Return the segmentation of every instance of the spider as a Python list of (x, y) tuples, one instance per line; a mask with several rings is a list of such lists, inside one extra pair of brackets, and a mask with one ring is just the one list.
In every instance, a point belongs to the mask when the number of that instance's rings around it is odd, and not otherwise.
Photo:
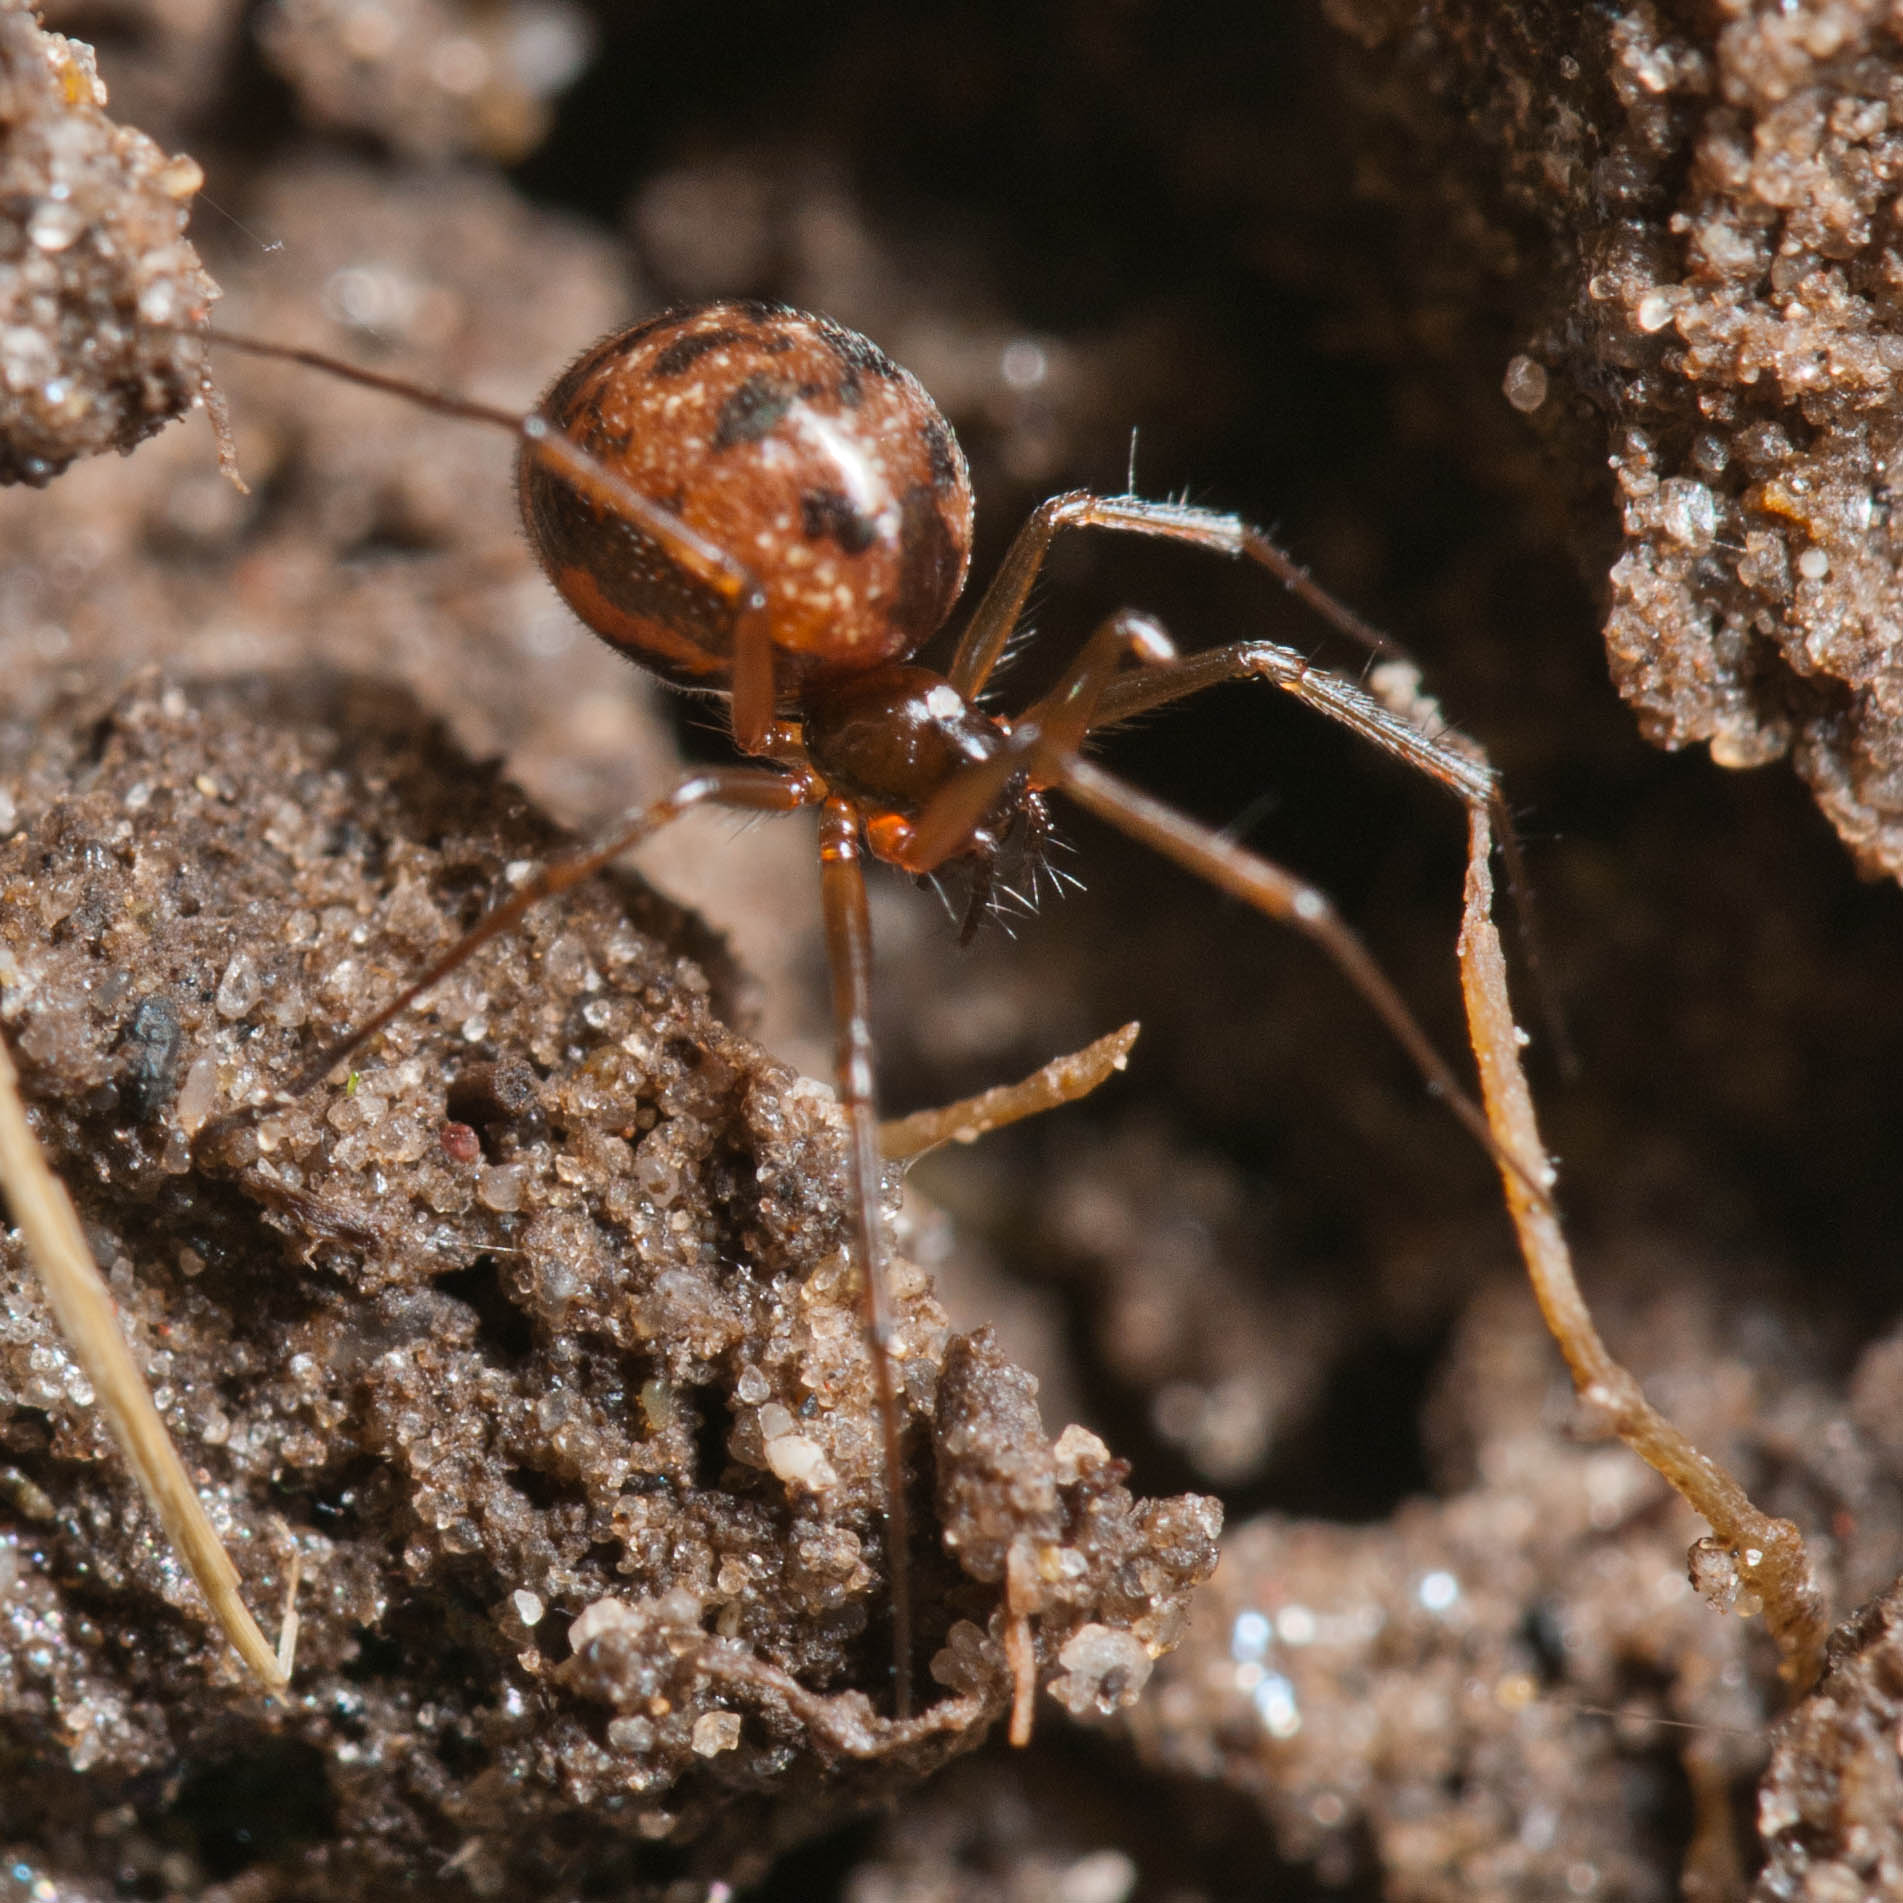
[(967, 937), (991, 900), (999, 857), (1016, 834), (1034, 851), (1048, 830), (1047, 797), (1059, 793), (1321, 947), (1398, 1039), (1428, 1083), (1496, 1161), (1519, 1172), (1371, 955), (1317, 888), (1117, 778), (1082, 755), (1090, 734), (1233, 679), (1261, 678), (1440, 782), (1470, 808), (1502, 810), (1494, 775), (1463, 740), (1429, 732), (1349, 681), (1268, 640), (1247, 640), (1183, 656), (1154, 617), (1125, 608), (1098, 625), (1055, 686), (1014, 716), (979, 705), (1057, 535), (1080, 527), (1161, 538), (1258, 563), (1332, 623), (1377, 651), (1393, 648), (1318, 586), (1267, 537), (1234, 515), (1181, 503), (1072, 490), (1042, 503), (1019, 530), (940, 674), (911, 658), (949, 619), (968, 577), (973, 503), (965, 456), (925, 388), (870, 341), (836, 322), (784, 306), (733, 299), (671, 310), (597, 343), (562, 374), (535, 410), (520, 416), (280, 343), (217, 332), (213, 341), (351, 380), (435, 412), (502, 428), (516, 437), (521, 514), (538, 558), (569, 605), (601, 638), (677, 686), (725, 694), (738, 763), (689, 770), (665, 796), (613, 823), (579, 852), (532, 875), (380, 1010), (314, 1059), (278, 1099), (310, 1089), (488, 940), (699, 805), (775, 814), (816, 807), (839, 1101), (847, 1127), (851, 1249), (881, 1422), (895, 1710), (906, 1717), (913, 1700), (907, 1508), (880, 1214), (881, 1158), (870, 1013), (872, 963), (864, 869), (868, 856), (923, 878), (955, 864), (970, 876)]

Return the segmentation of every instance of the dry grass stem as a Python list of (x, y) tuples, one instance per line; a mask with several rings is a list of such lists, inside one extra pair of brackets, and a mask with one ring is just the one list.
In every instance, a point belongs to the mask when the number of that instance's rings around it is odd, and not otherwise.
[(1488, 1122), (1503, 1150), (1520, 1165), (1501, 1170), (1506, 1197), (1539, 1307), (1566, 1360), (1581, 1398), (1606, 1415), (1621, 1439), (1655, 1470), (1709, 1523), (1742, 1588), (1744, 1610), (1756, 1602), (1782, 1653), (1782, 1672), (1795, 1688), (1806, 1689), (1821, 1672), (1828, 1623), (1824, 1602), (1797, 1526), (1759, 1511), (1736, 1480), (1647, 1402), (1637, 1380), (1614, 1359), (1600, 1337), (1578, 1287), (1561, 1224), (1548, 1195), (1534, 1193), (1533, 1183), (1550, 1189), (1555, 1173), (1539, 1132), (1520, 1053), (1522, 1041), (1507, 993), (1505, 958), (1492, 917), (1491, 830), (1484, 805), (1470, 810), (1470, 848), (1459, 950), (1462, 985)]
[(0, 1187), (67, 1343), (94, 1388), (100, 1408), (173, 1548), (184, 1558), (228, 1640), (260, 1682), (274, 1692), (288, 1684), (288, 1673), (241, 1599), (238, 1574), (205, 1512), (115, 1319), (113, 1300), (86, 1244), (70, 1197), (47, 1163), (28, 1122), (9, 1050), (0, 1038)]

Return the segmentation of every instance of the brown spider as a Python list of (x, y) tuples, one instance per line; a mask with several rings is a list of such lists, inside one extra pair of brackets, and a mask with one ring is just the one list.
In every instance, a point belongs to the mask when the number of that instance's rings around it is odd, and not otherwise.
[(1495, 1162), (1520, 1173), (1372, 957), (1318, 889), (1107, 773), (1080, 754), (1088, 734), (1229, 680), (1259, 676), (1442, 783), (1470, 808), (1499, 813), (1496, 779), (1456, 738), (1435, 735), (1287, 648), (1256, 639), (1182, 657), (1153, 617), (1123, 609), (1097, 627), (1057, 686), (1013, 717), (977, 706), (1058, 531), (1083, 526), (1175, 540), (1259, 563), (1342, 630), (1375, 649), (1388, 645), (1318, 587), (1264, 535), (1233, 515), (1188, 505), (1074, 491), (1045, 501), (1021, 528), (941, 675), (910, 660), (952, 613), (970, 565), (972, 501), (965, 457), (923, 386), (865, 338), (828, 319), (758, 302), (726, 301), (673, 310), (594, 345), (527, 416), (496, 410), (288, 346), (223, 334), (220, 340), (248, 352), (316, 367), (441, 413), (502, 427), (517, 436), (521, 508), (536, 553), (568, 603), (603, 638), (675, 684), (726, 694), (733, 740), (748, 762), (688, 771), (666, 796), (610, 825), (587, 849), (532, 876), (374, 1016), (318, 1056), (284, 1094), (309, 1089), (486, 941), (697, 805), (776, 813), (816, 806), (840, 1101), (848, 1127), (852, 1244), (883, 1434), (895, 1708), (903, 1718), (913, 1702), (907, 1517), (879, 1207), (881, 1157), (870, 1022), (871, 951), (863, 867), (867, 853), (922, 877), (956, 861), (972, 875), (967, 935), (989, 900), (998, 853), (1012, 830), (1043, 836), (1046, 793), (1059, 792), (1265, 914), (1299, 927), (1328, 953)]

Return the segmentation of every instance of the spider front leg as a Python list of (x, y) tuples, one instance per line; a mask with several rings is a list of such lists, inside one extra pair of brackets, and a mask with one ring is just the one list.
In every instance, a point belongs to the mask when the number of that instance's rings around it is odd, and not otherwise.
[(1090, 728), (1097, 731), (1173, 703), (1221, 683), (1252, 678), (1267, 681), (1396, 758), (1442, 784), (1470, 808), (1483, 807), (1499, 818), (1502, 806), (1497, 777), (1473, 743), (1447, 729), (1431, 733), (1393, 711), (1350, 680), (1310, 663), (1291, 649), (1259, 639), (1237, 643), (1121, 674), (1105, 683)]
[(834, 1016), (836, 1090), (848, 1127), (848, 1196), (853, 1224), (852, 1249), (883, 1440), (889, 1585), (891, 1593), (895, 1715), (902, 1721), (910, 1716), (912, 1703), (909, 1526), (896, 1392), (892, 1374), (893, 1336), (880, 1205), (882, 1177), (871, 1021), (871, 938), (863, 865), (864, 850), (858, 813), (847, 799), (829, 798), (821, 805), (819, 831), (822, 901)]
[[(1072, 753), (1040, 761), (1037, 770), (1084, 808), (1266, 916), (1294, 926), (1318, 944), (1411, 1057), (1427, 1084), (1496, 1163), (1521, 1175), (1519, 1161), (1496, 1140), (1481, 1109), (1461, 1084), (1367, 947), (1319, 888)], [(1529, 1183), (1537, 1199), (1545, 1201), (1544, 1189)]]
[[(1267, 679), (1447, 786), (1472, 811), (1485, 805), (1506, 863), (1532, 977), (1561, 1070), (1571, 1070), (1572, 1058), (1561, 1017), (1541, 973), (1530, 888), (1509, 812), (1480, 750), (1457, 734), (1432, 735), (1353, 685), (1273, 642), (1237, 644), (1107, 686), (1099, 725), (1106, 725), (1225, 680), (1253, 676)], [(1004, 651), (1059, 530), (1089, 527), (1174, 541), (1256, 563), (1337, 631), (1375, 655), (1406, 660), (1408, 652), (1323, 587), (1267, 535), (1235, 514), (1176, 503), (1074, 490), (1045, 501), (1022, 526), (958, 643), (947, 676), (968, 699), (979, 694)]]
[[(1099, 664), (1084, 672), (1083, 658), (1058, 693), (1093, 693), (1088, 728), (1105, 727), (1228, 680), (1252, 677), (1268, 680), (1377, 746), (1443, 783), (1470, 807), (1484, 802), (1501, 818), (1496, 778), (1470, 742), (1427, 734), (1352, 683), (1274, 642), (1252, 640), (1179, 659), (1165, 637), (1163, 653), (1125, 642), (1129, 652), (1146, 665), (1117, 677)], [(947, 677), (969, 699), (981, 690), (1011, 634), (1059, 529), (1090, 527), (1181, 542), (1260, 564), (1338, 630), (1373, 652), (1398, 657), (1406, 652), (1309, 577), (1287, 553), (1237, 515), (1187, 505), (1078, 491), (1051, 498), (1034, 512), (1014, 540), (956, 649)], [(1111, 624), (1093, 636), (1093, 649)]]
[(1256, 678), (1269, 682), (1450, 791), (1473, 814), (1485, 814), (1504, 861), (1519, 925), (1523, 953), (1555, 1058), (1563, 1075), (1575, 1067), (1571, 1044), (1544, 968), (1534, 910), (1534, 896), (1512, 816), (1495, 773), (1476, 743), (1445, 725), (1430, 729), (1374, 698), (1359, 685), (1314, 664), (1279, 643), (1259, 640), (1239, 642), (1108, 679), (1097, 703), (1093, 731), (1150, 712), (1224, 682)]
[[(928, 870), (958, 850), (1013, 777), (1022, 773), (1030, 786), (1061, 789), (1092, 813), (1266, 916), (1299, 929), (1321, 948), (1404, 1048), (1429, 1086), (1498, 1166), (1526, 1176), (1367, 948), (1317, 886), (1084, 760), (1079, 750), (1087, 735), (1150, 707), (1165, 705), (1224, 679), (1260, 674), (1454, 789), (1469, 807), (1491, 812), (1499, 800), (1494, 775), (1478, 756), (1419, 730), (1351, 684), (1270, 643), (1246, 643), (1182, 661), (1159, 622), (1127, 609), (1101, 623), (1060, 683), (1013, 725), (1008, 744), (997, 756), (953, 776), (914, 824), (905, 863), (910, 870)], [(1527, 1179), (1527, 1190), (1544, 1207), (1547, 1189)], [(1143, 664), (1134, 672), (1116, 671), (1126, 654)]]
[(1287, 552), (1239, 516), (1189, 505), (1075, 490), (1049, 499), (1036, 509), (1017, 534), (960, 639), (947, 676), (968, 700), (979, 695), (1022, 617), (1027, 599), (1059, 530), (1089, 527), (1180, 542), (1260, 565), (1336, 630), (1374, 654), (1405, 659), (1406, 651), (1313, 580)]

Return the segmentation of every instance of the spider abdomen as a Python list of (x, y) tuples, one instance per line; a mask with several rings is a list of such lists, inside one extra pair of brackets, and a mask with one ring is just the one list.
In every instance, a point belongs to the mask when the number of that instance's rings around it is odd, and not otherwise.
[[(969, 562), (972, 502), (966, 463), (950, 427), (921, 385), (869, 341), (833, 321), (775, 305), (731, 300), (672, 311), (600, 342), (565, 372), (544, 399), (541, 412), (593, 456), (750, 574), (764, 592), (779, 702), (787, 706), (813, 677), (858, 672), (908, 655), (944, 622), (962, 587)], [(647, 532), (589, 500), (528, 455), (519, 468), (523, 513), (535, 551), (566, 600), (599, 635), (682, 685), (722, 686), (730, 670), (738, 604)]]

